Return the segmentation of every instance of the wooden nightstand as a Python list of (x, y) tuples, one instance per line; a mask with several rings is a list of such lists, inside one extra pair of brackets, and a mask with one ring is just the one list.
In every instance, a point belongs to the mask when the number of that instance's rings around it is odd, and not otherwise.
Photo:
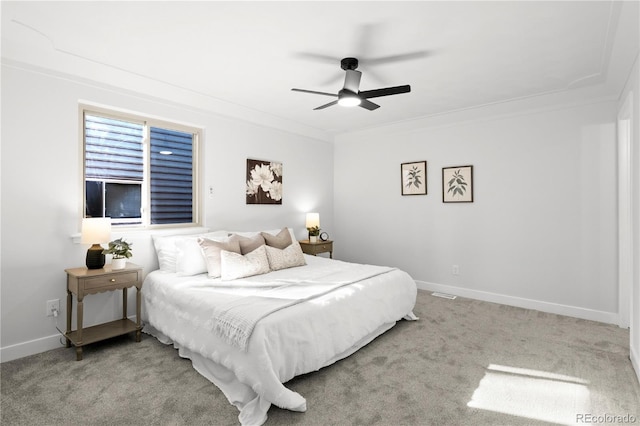
[[(110, 264), (100, 269), (87, 269), (86, 267), (66, 269), (67, 277), (67, 329), (64, 335), (66, 339), (66, 347), (71, 347), (72, 343), (76, 348), (76, 356), (78, 361), (83, 359), (82, 347), (86, 345), (136, 331), (136, 341), (141, 342), (141, 305), (142, 267), (129, 262), (124, 269), (112, 270)], [(85, 295), (98, 293), (122, 289), (123, 299), (123, 315), (122, 319), (86, 328), (83, 328), (83, 300)], [(136, 299), (136, 323), (127, 318), (127, 288), (135, 286), (137, 290)], [(77, 330), (71, 331), (72, 307), (72, 293), (77, 296)]]
[(307, 240), (300, 240), (299, 243), (304, 253), (312, 255), (316, 255), (322, 253), (328, 252), (331, 259), (332, 258), (333, 246), (333, 241), (329, 240), (325, 241), (319, 241), (314, 243)]

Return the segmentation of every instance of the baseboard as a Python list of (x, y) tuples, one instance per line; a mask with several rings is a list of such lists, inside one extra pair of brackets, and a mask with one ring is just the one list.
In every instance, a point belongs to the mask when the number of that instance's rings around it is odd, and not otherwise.
[[(66, 346), (65, 340), (62, 334), (56, 332), (56, 334), (49, 336), (0, 348), (0, 363), (2, 363), (48, 351)], [(131, 321), (136, 322), (136, 315), (128, 316)]]
[(640, 354), (638, 354), (634, 349), (636, 348), (631, 347), (630, 350), (630, 359), (633, 367), (639, 384), (640, 384)]
[(64, 339), (62, 335), (58, 333), (57, 334), (45, 337), (5, 347), (0, 348), (0, 362), (5, 362), (13, 360), (59, 348), (64, 346), (62, 342)]
[(568, 305), (564, 305), (529, 299), (487, 292), (440, 284), (421, 281), (416, 281), (417, 287), (422, 290), (442, 292), (458, 296), (495, 303), (535, 310), (555, 314), (606, 323), (618, 325), (619, 315), (616, 313), (593, 310)]

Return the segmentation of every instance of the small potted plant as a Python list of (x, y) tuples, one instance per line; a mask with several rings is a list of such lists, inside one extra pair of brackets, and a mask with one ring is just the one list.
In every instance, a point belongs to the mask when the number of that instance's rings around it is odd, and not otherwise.
[(126, 265), (126, 260), (132, 256), (131, 248), (132, 244), (127, 242), (122, 238), (120, 238), (109, 242), (109, 248), (103, 250), (103, 254), (112, 254), (112, 269), (116, 270), (119, 269), (123, 269)]
[(315, 226), (307, 228), (309, 236), (309, 241), (313, 243), (317, 242), (317, 239), (320, 233), (320, 229), (319, 226)]

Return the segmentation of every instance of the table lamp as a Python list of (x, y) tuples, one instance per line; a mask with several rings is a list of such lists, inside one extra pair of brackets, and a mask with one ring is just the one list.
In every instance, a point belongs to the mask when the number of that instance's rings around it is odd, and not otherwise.
[(319, 235), (320, 227), (319, 213), (307, 213), (306, 218), (306, 227), (309, 232), (309, 242), (317, 242), (317, 236)]
[(111, 237), (111, 218), (84, 218), (82, 224), (81, 239), (81, 243), (86, 244), (92, 244), (90, 248), (87, 250), (86, 261), (86, 265), (88, 269), (99, 269), (103, 267), (105, 263), (105, 255), (101, 253), (104, 249), (101, 244), (109, 242)]

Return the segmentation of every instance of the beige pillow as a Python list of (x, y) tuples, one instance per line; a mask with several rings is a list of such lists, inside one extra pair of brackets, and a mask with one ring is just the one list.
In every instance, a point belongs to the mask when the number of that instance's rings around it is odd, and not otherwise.
[(267, 246), (274, 247), (278, 249), (284, 249), (292, 244), (292, 239), (289, 230), (285, 226), (276, 236), (266, 232), (262, 232), (261, 234), (265, 241)]
[(270, 272), (268, 259), (266, 254), (265, 245), (262, 245), (245, 255), (233, 252), (225, 251), (221, 251), (221, 279), (226, 281)]
[(198, 241), (206, 261), (207, 271), (210, 277), (216, 278), (221, 276), (221, 251), (233, 252), (239, 254), (241, 253), (240, 245), (237, 236), (232, 236), (224, 241), (216, 241), (205, 238), (199, 238)]
[(306, 265), (305, 257), (299, 244), (296, 240), (284, 249), (279, 249), (274, 247), (268, 246), (265, 247), (270, 269), (275, 271), (277, 270)]
[(243, 255), (247, 254), (253, 251), (259, 247), (265, 244), (265, 239), (259, 234), (254, 235), (250, 237), (241, 236), (237, 234), (232, 234), (238, 239), (240, 246), (240, 253)]

